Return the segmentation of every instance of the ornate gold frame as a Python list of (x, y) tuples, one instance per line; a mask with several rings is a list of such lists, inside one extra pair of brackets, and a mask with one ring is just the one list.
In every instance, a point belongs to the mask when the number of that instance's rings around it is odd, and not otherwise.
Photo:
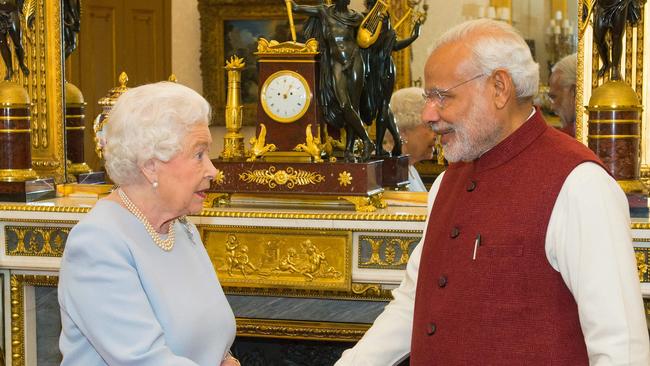
[(10, 334), (11, 340), (11, 366), (25, 366), (25, 299), (24, 290), (25, 286), (43, 286), (56, 287), (58, 283), (58, 277), (46, 275), (22, 275), (12, 274), (10, 278), (11, 323)]
[[(584, 112), (585, 112), (583, 103), (584, 93), (584, 58), (585, 54), (584, 43), (584, 35), (579, 34), (578, 39), (576, 79), (576, 139), (584, 143), (587, 141), (583, 139)], [(578, 0), (578, 5), (577, 9), (578, 13), (578, 32), (583, 28), (584, 22), (582, 21), (583, 17), (583, 7), (581, 6), (584, 0)]]
[(348, 323), (320, 322), (294, 321), (266, 319), (237, 318), (237, 337), (250, 337), (291, 339), (333, 341), (344, 341), (351, 342), (358, 341), (369, 328), (370, 324)]
[(19, 81), (29, 93), (32, 104), (32, 119), (31, 123), (32, 143), (32, 164), (38, 175), (42, 177), (53, 177), (58, 182), (63, 182), (65, 178), (64, 116), (63, 107), (61, 17), (61, 1), (38, 0), (34, 30), (23, 30), (24, 35), (25, 59), (27, 64), (31, 71), (29, 77), (25, 78), (21, 73), (18, 77)]

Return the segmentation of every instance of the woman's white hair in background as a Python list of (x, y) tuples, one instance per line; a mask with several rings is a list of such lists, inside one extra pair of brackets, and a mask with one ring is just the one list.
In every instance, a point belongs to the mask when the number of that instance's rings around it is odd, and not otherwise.
[(467, 43), (474, 56), (473, 60), (469, 60), (472, 66), (476, 67), (477, 72), (488, 75), (498, 68), (507, 70), (511, 77), (516, 88), (516, 94), (517, 98), (533, 97), (538, 91), (539, 81), (539, 65), (533, 60), (530, 49), (518, 31), (510, 25), (504, 22), (488, 19), (476, 19), (459, 24), (444, 33), (433, 46), (433, 52), (440, 46), (453, 42)]
[(168, 161), (182, 150), (181, 142), (193, 125), (200, 124), (208, 125), (210, 118), (210, 106), (202, 96), (188, 87), (172, 82), (159, 82), (130, 89), (120, 96), (109, 114), (106, 126), (106, 144), (104, 148), (107, 172), (113, 181), (118, 184), (135, 183), (141, 177), (140, 168), (146, 161), (153, 158), (163, 161)]
[(407, 88), (399, 89), (392, 94), (390, 102), (391, 111), (392, 111), (399, 130), (404, 130), (413, 128), (422, 123), (421, 116), (421, 112), (425, 102), (423, 95), (423, 89), (418, 87), (409, 87)]

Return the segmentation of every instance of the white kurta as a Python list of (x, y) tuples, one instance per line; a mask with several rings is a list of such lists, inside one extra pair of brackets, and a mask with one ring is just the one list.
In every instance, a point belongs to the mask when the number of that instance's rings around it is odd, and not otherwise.
[[(567, 178), (559, 194), (551, 215), (545, 241), (546, 256), (550, 265), (561, 274), (564, 281), (576, 300), (581, 325), (591, 366), (629, 365), (650, 366), (650, 348), (648, 334), (632, 242), (627, 199), (616, 182), (603, 169), (592, 163), (583, 163), (574, 169)], [(410, 349), (413, 314), (420, 258), (424, 241), (424, 236), (412, 253), (401, 285), (393, 291), (394, 300), (389, 303), (370, 329), (353, 349), (346, 350), (336, 366), (368, 366), (393, 365), (407, 357)], [(436, 197), (443, 175), (435, 180), (429, 195), (429, 212)]]
[(97, 366), (103, 365), (174, 366), (196, 365), (209, 366), (219, 365), (234, 339), (235, 333), (234, 315), (220, 286), (213, 267), (195, 226), (176, 223), (176, 244), (170, 252), (165, 252), (156, 245), (138, 219), (114, 201), (100, 200), (92, 210), (73, 228), (67, 240), (61, 267), (58, 292), (62, 323), (62, 331), (59, 344), (63, 357), (62, 366), (72, 365)]

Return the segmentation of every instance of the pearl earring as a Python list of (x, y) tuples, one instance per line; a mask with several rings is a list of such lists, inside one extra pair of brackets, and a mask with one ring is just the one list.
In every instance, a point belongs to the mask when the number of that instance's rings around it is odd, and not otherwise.
[(159, 184), (157, 181), (154, 181), (152, 184), (152, 186), (154, 190), (158, 188)]

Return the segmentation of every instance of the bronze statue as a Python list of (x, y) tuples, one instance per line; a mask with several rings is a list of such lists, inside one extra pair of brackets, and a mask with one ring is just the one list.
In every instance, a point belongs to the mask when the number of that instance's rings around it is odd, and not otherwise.
[(28, 76), (30, 72), (25, 63), (25, 54), (22, 42), (21, 16), (24, 16), (27, 26), (31, 28), (35, 19), (36, 0), (18, 0), (12, 1), (0, 0), (0, 52), (6, 68), (5, 80), (10, 80), (13, 75), (13, 70), (12, 55), (8, 41), (9, 36), (14, 46), (14, 51), (18, 60), (20, 68), (25, 76)]
[[(392, 58), (392, 52), (401, 50), (409, 46), (419, 37), (421, 24), (419, 19), (415, 22), (411, 36), (402, 40), (398, 40), (396, 31), (392, 26), (389, 13), (387, 11), (382, 17), (382, 22), (377, 39), (370, 47), (361, 50), (365, 67), (365, 83), (362, 94), (360, 109), (360, 114), (364, 122), (369, 124), (376, 120), (376, 156), (388, 156), (382, 145), (386, 130), (390, 132), (394, 141), (392, 152), (393, 157), (401, 155), (401, 140), (389, 103), (394, 89), (396, 72), (395, 65)], [(377, 0), (366, 0), (366, 8), (369, 13), (375, 5)]]
[(66, 60), (73, 51), (77, 48), (77, 36), (80, 30), (80, 16), (81, 12), (80, 5), (80, 0), (63, 0), (63, 33), (65, 57)]
[[(639, 21), (641, 14), (641, 8), (639, 0), (594, 0), (593, 4), (595, 11), (593, 29), (594, 39), (596, 43), (599, 54), (603, 64), (598, 72), (598, 76), (602, 78), (611, 68), (611, 80), (621, 80), (621, 74), (620, 65), (622, 53), (622, 42), (625, 31), (626, 21), (635, 24)], [(608, 30), (610, 33), (611, 43), (611, 62), (610, 59), (610, 51), (606, 41), (606, 37)]]
[(355, 138), (360, 138), (363, 142), (362, 160), (368, 160), (375, 147), (368, 135), (359, 114), (360, 99), (364, 81), (364, 67), (359, 47), (356, 41), (356, 31), (363, 18), (361, 14), (348, 8), (350, 0), (335, 0), (332, 5), (298, 5), (291, 0), (292, 8), (294, 12), (306, 14), (310, 16), (304, 27), (305, 38), (315, 38), (319, 41), (320, 57), (320, 89), (318, 95), (319, 103), (322, 107), (323, 117), (328, 124), (338, 129), (345, 128), (346, 136), (345, 160), (354, 161), (353, 151)]

